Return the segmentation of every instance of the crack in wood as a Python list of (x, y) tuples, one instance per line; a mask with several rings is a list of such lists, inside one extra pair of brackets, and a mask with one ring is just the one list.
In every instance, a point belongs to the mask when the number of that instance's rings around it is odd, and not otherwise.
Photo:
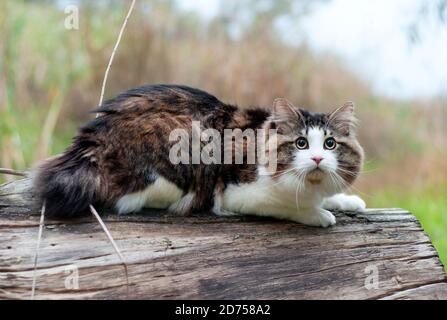
[(411, 290), (428, 286), (435, 284), (447, 284), (447, 280), (441, 280), (439, 281), (433, 281), (421, 284), (416, 284), (407, 286), (392, 290), (389, 292), (384, 294), (369, 298), (368, 300), (376, 300), (385, 299), (390, 297), (396, 294)]

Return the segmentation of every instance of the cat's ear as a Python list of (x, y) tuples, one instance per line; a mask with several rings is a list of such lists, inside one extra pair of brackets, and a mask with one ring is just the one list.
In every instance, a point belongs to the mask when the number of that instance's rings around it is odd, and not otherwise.
[(292, 105), (287, 99), (282, 98), (278, 98), (274, 100), (273, 105), (272, 119), (275, 123), (278, 129), (282, 129), (280, 133), (287, 134), (292, 131), (296, 130), (301, 126), (303, 122), (303, 118), (299, 110)]
[(296, 120), (300, 118), (300, 116), (299, 112), (287, 99), (283, 98), (278, 98), (274, 100), (273, 105), (273, 115), (275, 119)]
[(328, 123), (333, 129), (343, 135), (347, 136), (352, 133), (357, 121), (354, 114), (354, 103), (350, 101), (342, 106), (336, 109), (336, 110), (329, 114), (329, 118)]

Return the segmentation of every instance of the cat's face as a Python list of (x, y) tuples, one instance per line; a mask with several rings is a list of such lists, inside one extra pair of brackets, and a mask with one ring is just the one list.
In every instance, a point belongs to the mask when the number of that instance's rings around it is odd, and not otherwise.
[(356, 138), (354, 131), (354, 125), (355, 119), (353, 113), (354, 108), (352, 103), (347, 103), (331, 113), (312, 113), (302, 109), (297, 109), (284, 99), (277, 99), (274, 103), (274, 107), (271, 119), (271, 126), (277, 129), (277, 152), (278, 166), (274, 176), (278, 179), (286, 180), (290, 183), (295, 183), (304, 188), (307, 184), (324, 189), (328, 192), (339, 192), (354, 182), (361, 169), (363, 158), (363, 151)]

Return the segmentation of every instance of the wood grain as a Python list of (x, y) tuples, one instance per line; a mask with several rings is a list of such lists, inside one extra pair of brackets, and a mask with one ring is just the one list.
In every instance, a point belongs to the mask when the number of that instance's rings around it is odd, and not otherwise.
[[(208, 299), (447, 299), (447, 279), (437, 253), (415, 217), (403, 209), (372, 209), (360, 214), (337, 212), (337, 225), (328, 229), (307, 227), (295, 223), (250, 217), (221, 218), (212, 216), (174, 217), (161, 212), (144, 212), (140, 214), (119, 216), (106, 212), (103, 218), (125, 257), (129, 267), (130, 293), (127, 298), (123, 267), (103, 232), (93, 217), (71, 220), (56, 220), (46, 221), (38, 263), (36, 298), (41, 299), (195, 299), (199, 298)], [(39, 208), (30, 190), (30, 180), (23, 179), (0, 186), (0, 299), (26, 299), (30, 298), (33, 270), (33, 258), (38, 229)], [(69, 281), (75, 270), (79, 273), (79, 289), (71, 289)], [(376, 270), (379, 280), (377, 288), (365, 285)]]

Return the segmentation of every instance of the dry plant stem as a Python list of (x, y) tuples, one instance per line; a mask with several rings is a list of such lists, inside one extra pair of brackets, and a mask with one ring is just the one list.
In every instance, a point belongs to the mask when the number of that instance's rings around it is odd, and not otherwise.
[(28, 175), (24, 172), (23, 172), (11, 169), (4, 168), (0, 168), (0, 173), (3, 174), (13, 175), (25, 177)]
[[(103, 81), (101, 90), (100, 99), (98, 105), (102, 105), (104, 97), (106, 82), (107, 84), (108, 75), (113, 62), (114, 57), (121, 40), (122, 36), (127, 24), (127, 22), (133, 10), (136, 0), (132, 0), (131, 4), (122, 26), (118, 35), (118, 37), (109, 60), (105, 73)], [(90, 204), (89, 206), (92, 213), (98, 221), (104, 231), (119, 257), (124, 267), (126, 279), (127, 297), (129, 297), (129, 286), (128, 269), (125, 260), (115, 242), (113, 238), (97, 212), (94, 207)], [(96, 113), (96, 117), (98, 117), (100, 113)]]
[(93, 206), (91, 204), (90, 205), (89, 204), (90, 210), (101, 226), (115, 250), (121, 261), (123, 265), (125, 273), (126, 280), (127, 298), (129, 295), (129, 285), (128, 270), (126, 262), (124, 257), (121, 253), (112, 236), (106, 226)]
[(63, 106), (63, 96), (59, 89), (53, 96), (51, 104), (46, 116), (43, 128), (41, 134), (39, 146), (36, 153), (35, 160), (41, 160), (47, 158), (48, 156), (51, 145), (51, 141), (54, 130)]
[(42, 206), (41, 215), (40, 219), (38, 236), (36, 248), (34, 257), (33, 276), (32, 288), (31, 295), (31, 299), (33, 300), (35, 296), (36, 279), (37, 279), (36, 271), (40, 246), (43, 230), (44, 223), (45, 209), (45, 201)]
[[(98, 105), (102, 105), (104, 94), (109, 72), (117, 49), (121, 40), (122, 36), (127, 24), (127, 22), (133, 10), (136, 0), (132, 0), (132, 1), (125, 19), (118, 36), (116, 43), (114, 47), (106, 69), (102, 85), (99, 103)], [(90, 204), (90, 209), (92, 213), (100, 224), (119, 257), (124, 267), (126, 279), (127, 297), (129, 296), (129, 285), (128, 270), (127, 265), (124, 258), (110, 233), (97, 212), (94, 207)], [(42, 235), (44, 220), (45, 206), (45, 202), (44, 202), (41, 213), (41, 217), (40, 221), (38, 239), (35, 253), (34, 262), (33, 284), (32, 285), (31, 299), (34, 299), (35, 294), (36, 276), (36, 272), (40, 243)], [(27, 175), (13, 170), (7, 169), (1, 169), (0, 173), (13, 174), (23, 176)], [(98, 117), (99, 113), (95, 116)]]
[[(102, 85), (99, 103), (98, 105), (100, 106), (102, 105), (105, 91), (105, 87), (107, 82), (109, 72), (117, 49), (121, 40), (122, 35), (126, 27), (127, 23), (128, 20), (133, 10), (136, 0), (132, 0), (132, 2), (130, 6), (126, 17), (120, 31), (116, 42), (114, 47), (110, 58), (106, 69)], [(96, 117), (100, 116), (97, 112)]]

